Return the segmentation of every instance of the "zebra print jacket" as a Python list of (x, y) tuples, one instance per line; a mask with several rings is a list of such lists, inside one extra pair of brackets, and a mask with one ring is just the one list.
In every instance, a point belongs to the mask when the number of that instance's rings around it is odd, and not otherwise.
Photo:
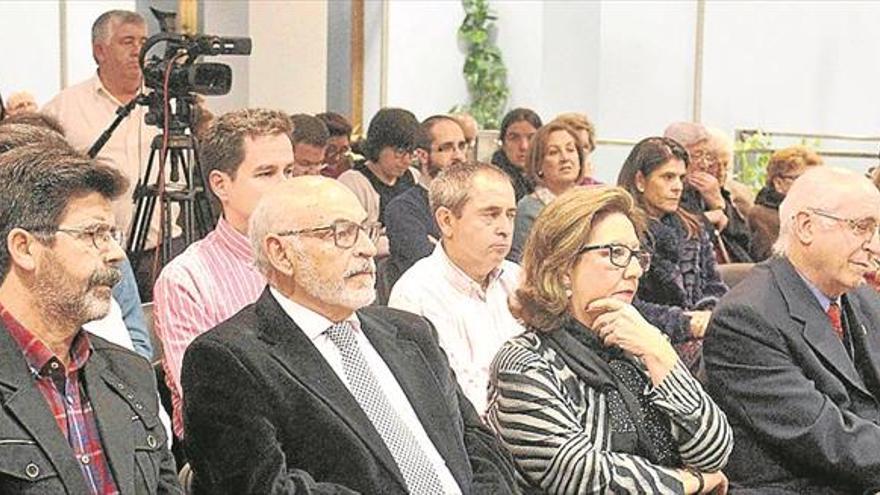
[[(652, 464), (647, 458), (612, 450), (612, 420), (621, 425), (619, 415), (626, 414), (608, 398), (615, 391), (606, 386), (591, 387), (577, 376), (559, 354), (567, 349), (553, 344), (546, 334), (529, 331), (508, 341), (495, 357), (491, 369), (487, 419), (514, 458), (520, 482), (528, 490), (551, 494), (630, 493), (683, 494), (683, 487), (673, 468)], [(705, 472), (720, 470), (726, 463), (733, 446), (732, 432), (725, 416), (680, 361), (659, 385), (645, 390), (650, 403), (669, 418), (671, 432), (683, 464)]]

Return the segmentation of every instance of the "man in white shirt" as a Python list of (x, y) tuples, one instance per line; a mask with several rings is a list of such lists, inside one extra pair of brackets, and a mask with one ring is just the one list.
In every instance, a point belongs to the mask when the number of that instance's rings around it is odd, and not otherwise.
[[(64, 89), (42, 108), (42, 112), (54, 117), (62, 124), (68, 142), (81, 152), (87, 151), (116, 118), (116, 110), (130, 102), (141, 92), (142, 76), (137, 57), (148, 35), (145, 20), (138, 13), (122, 10), (111, 10), (98, 17), (91, 28), (93, 56), (97, 64), (97, 74), (82, 82)], [(119, 125), (97, 155), (98, 161), (120, 170), (129, 180), (128, 189), (112, 203), (118, 228), (129, 235), (134, 209), (132, 194), (148, 163), (152, 140), (159, 132), (158, 128), (148, 125), (143, 121), (148, 108), (137, 104), (132, 111)], [(147, 248), (155, 246), (158, 240), (159, 215), (154, 213), (147, 244)], [(176, 226), (177, 207), (172, 213), (172, 237), (180, 236), (180, 228)], [(151, 288), (140, 279), (143, 298), (147, 299)], [(151, 182), (157, 177), (158, 161), (153, 167)], [(143, 264), (152, 264), (152, 256), (144, 256)]]
[(371, 222), (356, 196), (343, 185), (327, 177), (301, 176), (281, 183), (262, 198), (250, 217), (249, 235), (257, 264), (270, 285), (256, 302), (195, 340), (185, 353), (182, 376), (187, 445), (197, 484), (206, 493), (349, 493), (404, 494), (515, 493), (510, 461), (459, 390), (429, 323), (413, 314), (369, 305), (375, 298), (375, 257), (379, 226)]
[(503, 171), (491, 164), (472, 163), (451, 165), (431, 181), (429, 194), (430, 204), (441, 233), (441, 240), (431, 255), (416, 262), (394, 285), (388, 305), (424, 316), (436, 326), (441, 346), (447, 353), (452, 367), (465, 394), (479, 412), (486, 407), (489, 367), (496, 352), (505, 341), (523, 330), (509, 310), (508, 299), (516, 291), (520, 267), (504, 259), (510, 250), (516, 206), (513, 187)]

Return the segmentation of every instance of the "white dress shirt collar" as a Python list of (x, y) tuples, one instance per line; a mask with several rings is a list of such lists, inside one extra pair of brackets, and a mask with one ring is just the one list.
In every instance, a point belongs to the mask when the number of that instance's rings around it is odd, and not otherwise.
[(437, 258), (442, 266), (446, 278), (453, 288), (468, 296), (484, 301), (486, 300), (486, 293), (488, 289), (500, 279), (504, 272), (504, 270), (501, 266), (497, 267), (490, 272), (487, 277), (488, 282), (485, 289), (477, 282), (468, 275), (451, 260), (446, 253), (442, 242), (437, 244), (431, 256)]
[[(294, 301), (282, 294), (275, 287), (270, 287), (270, 292), (285, 312), (307, 336), (313, 342), (334, 324), (339, 322), (334, 322), (320, 314)], [(356, 332), (360, 332), (360, 322), (355, 312), (352, 312), (350, 316), (343, 320), (352, 324)]]

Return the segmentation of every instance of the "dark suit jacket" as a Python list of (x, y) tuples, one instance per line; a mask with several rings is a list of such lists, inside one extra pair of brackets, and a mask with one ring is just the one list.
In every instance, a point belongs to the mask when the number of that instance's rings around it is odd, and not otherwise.
[[(93, 335), (88, 336), (94, 350), (83, 370), (85, 387), (88, 393), (111, 471), (122, 495), (181, 493), (173, 458), (167, 448), (167, 436), (158, 416), (158, 399), (154, 372), (149, 363), (142, 357)], [(0, 494), (86, 494), (88, 490), (85, 479), (73, 452), (58, 426), (43, 396), (37, 387), (19, 347), (0, 323), (0, 444)]]
[[(195, 474), (197, 492), (241, 494), (334, 493), (407, 494), (404, 479), (382, 439), (356, 401), (304, 333), (290, 319), (267, 289), (258, 301), (195, 340), (186, 351), (182, 372), (187, 449)], [(512, 493), (515, 489), (512, 463), (461, 392), (436, 339), (436, 333), (427, 321), (409, 313), (381, 307), (371, 307), (358, 311), (363, 331), (396, 377), (426, 431), (464, 493)]]
[(855, 347), (864, 349), (866, 357), (860, 375), (815, 297), (787, 259), (775, 257), (756, 267), (748, 277), (722, 298), (709, 325), (704, 351), (710, 393), (727, 414), (734, 431), (735, 446), (726, 471), (733, 484), (762, 493), (854, 493), (880, 490), (880, 411), (877, 379), (880, 375), (880, 300), (872, 289), (864, 287), (843, 295), (842, 304), (848, 323), (848, 332)]

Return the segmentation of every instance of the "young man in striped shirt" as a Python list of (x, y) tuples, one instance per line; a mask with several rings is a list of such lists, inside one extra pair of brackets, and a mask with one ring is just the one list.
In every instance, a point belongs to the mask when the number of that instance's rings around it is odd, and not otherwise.
[(174, 433), (179, 438), (183, 439), (182, 403), (180, 372), (184, 351), (194, 338), (225, 320), (257, 299), (266, 284), (266, 279), (254, 267), (252, 250), (247, 237), (248, 220), (257, 201), (267, 189), (289, 176), (293, 166), (294, 156), (291, 140), (292, 124), (283, 112), (258, 109), (244, 109), (225, 114), (211, 124), (201, 141), (201, 155), (211, 190), (221, 204), (222, 214), (214, 231), (190, 246), (163, 269), (154, 286), (154, 312), (155, 330), (163, 345), (166, 381), (172, 394)]

